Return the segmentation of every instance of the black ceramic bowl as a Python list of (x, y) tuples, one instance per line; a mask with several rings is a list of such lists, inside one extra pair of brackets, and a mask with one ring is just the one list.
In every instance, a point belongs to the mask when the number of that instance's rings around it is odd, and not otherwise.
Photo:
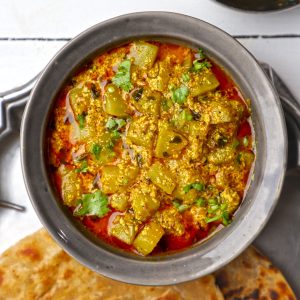
[[(54, 239), (71, 255), (83, 264), (99, 273), (112, 278), (130, 283), (149, 285), (163, 285), (177, 283), (194, 279), (210, 273), (224, 265), (241, 253), (259, 233), (269, 218), (279, 196), (286, 167), (286, 129), (280, 102), (269, 81), (256, 60), (232, 37), (219, 29), (200, 20), (179, 14), (160, 12), (145, 12), (121, 16), (96, 25), (82, 33), (71, 41), (55, 56), (42, 73), (32, 93), (24, 114), (21, 132), (21, 152), (23, 173), (28, 193), (35, 209), (42, 222)], [(151, 257), (140, 257), (115, 248), (97, 239), (83, 228), (62, 205), (49, 179), (47, 171), (45, 134), (50, 114), (56, 97), (61, 88), (80, 65), (95, 55), (135, 39), (143, 39), (158, 40), (187, 45), (194, 48), (202, 47), (208, 55), (228, 72), (240, 88), (245, 98), (250, 98), (252, 102), (252, 110), (256, 140), (256, 159), (253, 179), (246, 196), (235, 216), (233, 223), (220, 231), (204, 242), (193, 246), (186, 250), (174, 254)]]

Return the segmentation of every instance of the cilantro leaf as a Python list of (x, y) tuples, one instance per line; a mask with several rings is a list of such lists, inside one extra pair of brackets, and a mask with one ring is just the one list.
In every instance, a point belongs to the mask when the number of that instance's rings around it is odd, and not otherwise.
[(92, 145), (92, 147), (91, 151), (94, 155), (97, 160), (99, 159), (102, 148), (98, 143), (96, 143)]
[(204, 198), (199, 198), (195, 200), (195, 204), (200, 207), (204, 207), (206, 202)]
[(114, 118), (109, 118), (107, 121), (106, 125), (104, 126), (109, 130), (117, 130), (121, 128), (126, 125), (126, 121), (122, 119)]
[(197, 72), (202, 70), (205, 69), (212, 67), (211, 63), (210, 62), (205, 60), (206, 61), (201, 61), (197, 59), (193, 61), (193, 64), (192, 71)]
[(198, 51), (199, 60), (201, 60), (205, 58), (206, 58), (206, 56), (203, 49), (201, 48), (199, 48)]
[(187, 97), (189, 93), (189, 89), (185, 86), (181, 86), (173, 91), (172, 97), (173, 101), (179, 104), (183, 104), (185, 102), (186, 98)]
[(189, 208), (190, 207), (186, 204), (179, 203), (177, 200), (175, 200), (172, 202), (174, 206), (179, 212), (183, 212)]
[(204, 184), (199, 182), (194, 182), (196, 183), (193, 183), (186, 185), (183, 189), (185, 193), (187, 193), (192, 189), (194, 189), (198, 191), (203, 191), (205, 187), (205, 185)]
[(84, 173), (88, 172), (88, 164), (86, 160), (82, 160), (81, 162), (81, 166), (77, 169), (76, 170), (77, 173)]
[(186, 73), (185, 72), (182, 76), (182, 80), (185, 82), (188, 82), (190, 80), (190, 76)]
[(133, 87), (130, 80), (130, 75), (131, 61), (129, 60), (125, 60), (119, 64), (117, 73), (115, 75), (112, 79), (112, 82), (117, 86), (124, 90), (124, 91), (129, 92)]
[(100, 217), (100, 218), (106, 215), (110, 210), (108, 206), (108, 197), (99, 190), (98, 189), (95, 193), (89, 194), (83, 194), (79, 204), (76, 208), (74, 212), (74, 215), (79, 216), (88, 215), (92, 215)]

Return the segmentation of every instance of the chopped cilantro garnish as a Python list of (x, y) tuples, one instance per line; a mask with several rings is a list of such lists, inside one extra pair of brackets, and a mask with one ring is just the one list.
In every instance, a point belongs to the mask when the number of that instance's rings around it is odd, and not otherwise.
[(190, 76), (186, 73), (185, 72), (182, 76), (182, 80), (185, 82), (188, 82), (190, 80)]
[(106, 123), (105, 127), (110, 130), (117, 130), (121, 128), (125, 125), (126, 125), (126, 121), (122, 119), (114, 118), (109, 118)]
[(117, 73), (115, 75), (112, 79), (112, 82), (117, 86), (124, 90), (124, 91), (129, 92), (132, 88), (133, 87), (130, 80), (130, 75), (131, 61), (129, 60), (125, 60), (119, 64)]
[(202, 48), (199, 48), (198, 51), (199, 60), (201, 60), (205, 58), (206, 58), (206, 56)]
[(171, 99), (163, 98), (162, 102), (161, 103), (163, 111), (168, 111), (172, 105), (172, 103), (173, 103)]
[(98, 160), (101, 152), (102, 148), (98, 143), (96, 143), (92, 145), (92, 147), (91, 151), (94, 155), (97, 160)]
[(121, 134), (118, 132), (120, 131), (114, 130), (112, 132), (112, 137), (115, 139), (117, 139), (121, 137)]
[(176, 199), (175, 201), (174, 199), (173, 204), (177, 209), (179, 212), (183, 212), (189, 208), (189, 207), (188, 205), (179, 203)]
[(218, 220), (222, 217), (221, 213), (220, 215), (217, 215), (213, 217), (209, 218), (207, 218), (205, 219), (206, 223), (210, 223)]
[(173, 91), (172, 97), (173, 101), (179, 104), (183, 104), (185, 101), (189, 93), (189, 89), (185, 86), (181, 86)]
[(195, 204), (198, 206), (202, 207), (205, 206), (206, 201), (205, 200), (204, 198), (199, 198), (195, 200)]
[(194, 189), (198, 191), (203, 191), (205, 187), (203, 183), (202, 183), (197, 182), (193, 183), (186, 185), (183, 189), (185, 193), (187, 193), (192, 189)]
[(79, 216), (88, 215), (92, 215), (100, 217), (100, 218), (106, 215), (110, 210), (108, 207), (108, 197), (99, 190), (98, 189), (95, 193), (89, 194), (83, 194), (79, 204), (76, 208), (74, 212), (74, 215)]
[(82, 114), (77, 116), (77, 119), (79, 123), (79, 128), (82, 129), (84, 128), (86, 119), (86, 115), (87, 114), (83, 113)]
[(244, 138), (243, 136), (242, 142), (245, 147), (247, 147), (249, 144), (249, 140), (247, 136), (245, 136)]
[(81, 162), (81, 166), (77, 169), (76, 170), (77, 173), (86, 173), (88, 170), (88, 164), (86, 160), (82, 160)]
[(197, 72), (202, 70), (205, 69), (210, 68), (212, 66), (211, 63), (205, 60), (206, 61), (200, 61), (197, 59), (198, 60), (194, 60), (193, 63), (192, 71), (193, 71)]

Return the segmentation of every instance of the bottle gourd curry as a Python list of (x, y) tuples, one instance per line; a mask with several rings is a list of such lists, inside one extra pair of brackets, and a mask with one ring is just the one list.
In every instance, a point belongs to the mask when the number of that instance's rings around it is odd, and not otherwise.
[(134, 41), (99, 55), (79, 70), (63, 88), (55, 103), (47, 135), (49, 172), (55, 187), (63, 203), (79, 221), (99, 238), (114, 246), (143, 256), (159, 254), (186, 248), (205, 238), (218, 228), (229, 225), (245, 194), (255, 157), (254, 146), (254, 134), (251, 124), (250, 100), (244, 100), (238, 88), (224, 70), (208, 57), (202, 49), (195, 50), (182, 46), (154, 41)]

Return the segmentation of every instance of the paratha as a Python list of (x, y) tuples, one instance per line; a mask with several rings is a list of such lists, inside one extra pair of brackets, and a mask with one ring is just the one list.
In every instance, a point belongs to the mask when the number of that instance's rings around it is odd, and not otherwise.
[(43, 229), (25, 238), (2, 254), (0, 258), (0, 300), (29, 300), (33, 299), (46, 300), (82, 300), (181, 300), (217, 300), (221, 299), (236, 300), (266, 299), (277, 300), (295, 300), (296, 298), (281, 272), (273, 266), (271, 262), (253, 247), (249, 247), (243, 254), (219, 271), (194, 281), (173, 286), (159, 287), (148, 287), (125, 284), (101, 276), (81, 265), (62, 250), (50, 237), (44, 229)]
[(296, 299), (294, 294), (283, 275), (269, 260), (253, 247), (250, 247), (241, 255), (215, 274), (217, 283), (221, 290), (226, 300), (258, 299), (263, 300), (271, 299), (272, 300), (292, 300)]
[(224, 299), (221, 292), (215, 284), (215, 280), (213, 276), (207, 276), (195, 281), (174, 286), (160, 287), (155, 287), (135, 286), (117, 282), (99, 275), (86, 268), (73, 259), (62, 250), (49, 236), (45, 230), (40, 230), (34, 234), (25, 238), (4, 253), (0, 259), (0, 300), (20, 299), (21, 300), (37, 299), (44, 300), (48, 299), (63, 300), (69, 299), (72, 300), (99, 300), (97, 299), (106, 300), (189, 300), (199, 299), (200, 300), (220, 300)]

